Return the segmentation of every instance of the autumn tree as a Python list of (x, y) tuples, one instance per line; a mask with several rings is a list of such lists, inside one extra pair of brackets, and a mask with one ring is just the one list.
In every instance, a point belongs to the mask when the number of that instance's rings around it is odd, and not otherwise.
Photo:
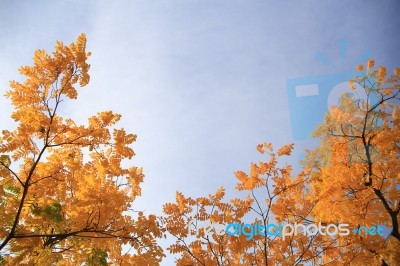
[(70, 118), (61, 117), (62, 106), (77, 98), (79, 88), (88, 84), (89, 80), (87, 57), (91, 55), (86, 50), (86, 36), (82, 34), (69, 47), (58, 41), (52, 56), (41, 50), (37, 50), (34, 55), (34, 65), (22, 67), (18, 71), (27, 78), (22, 82), (12, 81), (5, 95), (11, 102), (15, 109), (11, 116), (16, 121), (16, 128), (12, 130), (2, 130), (0, 138), (0, 245), (1, 263), (9, 265), (104, 265), (108, 263), (122, 265), (157, 265), (163, 256), (162, 250), (155, 241), (162, 233), (154, 215), (145, 216), (142, 212), (134, 212), (133, 200), (141, 194), (140, 184), (143, 180), (142, 170), (137, 167), (124, 168), (122, 161), (133, 158), (134, 152), (130, 146), (136, 139), (135, 135), (126, 133), (124, 129), (114, 127), (121, 116), (110, 111), (100, 112), (89, 118), (86, 125), (79, 125)]
[[(398, 265), (400, 261), (399, 217), (400, 145), (400, 70), (395, 68), (393, 76), (388, 76), (384, 67), (373, 70), (374, 61), (370, 60), (366, 66), (358, 66), (361, 76), (349, 83), (355, 93), (343, 95), (339, 105), (331, 108), (324, 121), (313, 134), (321, 140), (320, 146), (307, 154), (302, 171), (294, 173), (290, 165), (285, 164), (284, 156), (290, 155), (294, 145), (286, 145), (275, 152), (270, 143), (259, 144), (256, 149), (267, 158), (259, 163), (250, 163), (250, 172), (238, 171), (234, 174), (238, 180), (236, 190), (248, 192), (247, 198), (224, 200), (225, 191), (223, 187), (207, 197), (190, 198), (177, 191), (175, 203), (164, 204), (164, 222), (167, 230), (177, 241), (168, 248), (172, 254), (178, 254), (176, 260), (178, 265), (362, 265)], [(216, 225), (228, 225), (235, 223), (240, 224), (247, 223), (271, 230), (263, 234), (255, 234), (255, 228), (247, 227), (241, 235), (230, 236), (227, 231), (223, 234)], [(279, 224), (288, 225), (299, 224), (310, 227), (300, 228), (297, 234), (290, 234), (291, 227), (285, 228), (281, 234), (276, 233), (274, 225)], [(349, 230), (342, 235), (334, 229), (344, 225)], [(307, 230), (316, 224), (326, 231)], [(363, 90), (355, 90), (355, 83), (359, 84)]]
[[(309, 171), (303, 171), (295, 178), (291, 177), (292, 169), (290, 165), (279, 166), (279, 162), (291, 153), (294, 145), (287, 145), (274, 152), (272, 145), (268, 143), (257, 145), (257, 150), (266, 156), (268, 160), (250, 165), (250, 172), (237, 171), (235, 175), (238, 180), (236, 188), (239, 191), (244, 191), (249, 193), (245, 199), (235, 198), (224, 201), (225, 191), (223, 187), (219, 188), (214, 195), (193, 199), (178, 192), (176, 196), (176, 203), (168, 203), (164, 205), (164, 221), (166, 229), (177, 241), (167, 249), (173, 254), (182, 254), (177, 259), (177, 265), (299, 265), (311, 261), (317, 261), (321, 251), (331, 248), (335, 241), (319, 235), (309, 237), (303, 235), (280, 237), (276, 231), (278, 223), (305, 222), (308, 224), (312, 222), (309, 217), (313, 207), (313, 202), (306, 198), (301, 188), (310, 179)], [(225, 225), (234, 224), (250, 224), (254, 228), (246, 228), (245, 232), (237, 233), (233, 236), (218, 231), (212, 224), (221, 224)], [(261, 227), (268, 228), (268, 233), (259, 234)], [(287, 206), (280, 210), (279, 206)]]
[[(315, 171), (314, 175), (321, 181), (313, 184), (313, 192), (311, 196), (320, 202), (315, 209), (315, 217), (325, 220), (335, 220), (352, 225), (353, 227), (381, 225), (387, 228), (389, 235), (362, 236), (354, 235), (346, 240), (351, 242), (348, 248), (340, 250), (347, 256), (343, 256), (338, 261), (389, 265), (398, 265), (400, 261), (399, 207), (400, 195), (400, 95), (400, 69), (394, 69), (394, 75), (388, 76), (384, 65), (374, 69), (374, 60), (369, 60), (366, 66), (360, 64), (357, 68), (361, 75), (348, 83), (353, 91), (353, 95), (347, 94), (342, 98), (339, 106), (332, 107), (330, 113), (326, 115), (325, 123), (319, 126), (314, 135), (321, 139), (321, 146), (314, 151), (309, 153), (308, 164)], [(361, 85), (362, 89), (361, 93), (356, 91), (356, 84)], [(326, 254), (327, 259), (335, 254)], [(329, 212), (324, 210), (329, 206)]]

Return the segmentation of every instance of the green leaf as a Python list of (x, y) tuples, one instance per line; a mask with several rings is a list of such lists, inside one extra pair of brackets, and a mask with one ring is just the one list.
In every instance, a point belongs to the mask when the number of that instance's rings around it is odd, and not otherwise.
[(9, 167), (11, 165), (11, 161), (9, 156), (7, 155), (0, 155), (0, 168), (6, 166), (4, 167)]

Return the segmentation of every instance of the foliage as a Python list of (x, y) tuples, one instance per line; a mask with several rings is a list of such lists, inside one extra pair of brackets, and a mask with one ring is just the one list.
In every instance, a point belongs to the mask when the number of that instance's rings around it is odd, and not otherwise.
[[(141, 212), (136, 218), (128, 214), (136, 197), (140, 195), (140, 184), (143, 180), (142, 169), (135, 167), (123, 168), (123, 160), (132, 158), (135, 154), (130, 145), (136, 140), (136, 136), (114, 127), (121, 116), (110, 111), (100, 112), (88, 119), (87, 125), (80, 125), (69, 118), (65, 118), (60, 115), (62, 103), (78, 98), (78, 86), (83, 87), (88, 84), (90, 78), (88, 72), (90, 65), (86, 62), (90, 53), (86, 51), (86, 37), (82, 33), (75, 42), (66, 47), (62, 42), (58, 42), (52, 55), (47, 54), (44, 50), (36, 50), (34, 57), (34, 65), (22, 67), (18, 71), (27, 78), (23, 83), (14, 81), (10, 83), (11, 89), (4, 95), (10, 99), (15, 109), (11, 116), (18, 123), (15, 130), (3, 130), (0, 136), (0, 242), (1, 260), (13, 265), (105, 265), (109, 263), (124, 265), (154, 265), (161, 261), (163, 255), (162, 250), (154, 241), (163, 234), (154, 215), (144, 216)], [(122, 249), (123, 245), (131, 246), (134, 251), (128, 254)]]
[[(294, 144), (285, 145), (276, 151), (270, 143), (259, 144), (256, 148), (264, 159), (260, 162), (250, 164), (250, 170), (234, 172), (237, 179), (236, 191), (246, 193), (246, 197), (226, 199), (224, 186), (205, 197), (192, 198), (176, 192), (176, 202), (164, 204), (164, 217), (146, 216), (141, 212), (132, 216), (134, 199), (141, 194), (140, 184), (143, 180), (142, 170), (137, 167), (124, 167), (126, 161), (135, 156), (131, 146), (137, 136), (115, 127), (121, 116), (110, 111), (100, 112), (89, 118), (86, 125), (80, 125), (71, 119), (60, 116), (62, 103), (78, 98), (78, 88), (88, 84), (90, 65), (86, 62), (90, 54), (86, 50), (86, 38), (83, 33), (69, 47), (58, 41), (52, 56), (41, 50), (35, 52), (34, 65), (20, 68), (19, 72), (27, 78), (23, 83), (12, 81), (6, 94), (15, 108), (11, 116), (18, 123), (15, 130), (2, 130), (0, 137), (0, 265), (158, 265), (164, 255), (156, 240), (167, 233), (176, 240), (167, 250), (176, 257), (177, 265), (348, 265), (400, 265), (400, 236), (399, 227), (400, 197), (400, 69), (395, 69), (393, 76), (388, 76), (385, 66), (375, 68), (373, 59), (355, 69), (362, 75), (349, 82), (353, 95), (345, 94), (338, 105), (331, 108), (324, 121), (314, 132), (314, 136), (320, 138), (320, 147), (308, 152), (301, 171), (295, 173), (285, 160), (292, 152)], [(345, 235), (303, 231), (283, 237), (271, 225), (280, 224), (327, 225), (347, 224), (349, 229), (383, 225), (385, 234), (354, 234)], [(233, 237), (217, 226), (235, 224), (255, 224), (259, 233), (255, 233), (255, 227)], [(262, 235), (259, 228), (273, 228)], [(364, 92), (357, 91), (355, 83), (360, 84)]]
[[(394, 69), (394, 76), (387, 76), (386, 69), (382, 66), (374, 70), (374, 61), (370, 60), (365, 68), (362, 64), (356, 68), (363, 75), (350, 82), (354, 95), (343, 95), (339, 106), (332, 107), (325, 119), (313, 135), (320, 138), (321, 144), (316, 150), (308, 151), (302, 170), (298, 174), (294, 174), (290, 165), (283, 165), (282, 157), (290, 155), (293, 145), (285, 145), (275, 153), (270, 143), (259, 144), (256, 149), (267, 158), (259, 163), (251, 163), (249, 174), (239, 170), (235, 174), (238, 181), (236, 190), (248, 192), (247, 198), (224, 201), (225, 189), (220, 187), (214, 195), (193, 199), (178, 192), (176, 196), (176, 203), (168, 203), (164, 205), (165, 216), (163, 221), (168, 232), (177, 239), (168, 249), (173, 254), (179, 254), (176, 260), (178, 265), (322, 265), (327, 264), (338, 265), (398, 265), (400, 261), (399, 211), (400, 163), (400, 69)], [(221, 235), (216, 230), (204, 230), (204, 222), (214, 229), (213, 224), (218, 223), (226, 225), (235, 222), (241, 223), (245, 219), (251, 219), (265, 227), (280, 222), (284, 224), (314, 224), (329, 225), (348, 224), (349, 229), (381, 225), (390, 232), (390, 236), (384, 235), (350, 234), (346, 236), (300, 233), (286, 237), (259, 234), (248, 240), (245, 235), (237, 236)], [(359, 95), (354, 86), (355, 81), (364, 88), (363, 95)]]

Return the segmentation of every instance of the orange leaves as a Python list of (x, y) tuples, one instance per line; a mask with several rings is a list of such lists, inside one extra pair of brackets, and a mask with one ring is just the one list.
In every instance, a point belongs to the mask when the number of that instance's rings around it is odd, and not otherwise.
[[(364, 77), (356, 78), (354, 82), (359, 81), (367, 95), (367, 99), (344, 97), (339, 107), (333, 108), (327, 116), (326, 123), (320, 132), (321, 140), (321, 146), (310, 153), (308, 163), (313, 158), (311, 175), (307, 181), (309, 184), (305, 198), (314, 204), (311, 213), (316, 220), (330, 222), (348, 223), (350, 226), (387, 224), (390, 228), (393, 224), (393, 217), (385, 202), (393, 202), (398, 196), (399, 181), (398, 172), (400, 168), (398, 157), (398, 148), (394, 144), (398, 139), (399, 132), (397, 120), (397, 113), (398, 99), (392, 100), (400, 94), (399, 79), (393, 76), (387, 77), (386, 68), (381, 66), (376, 70), (372, 70), (374, 63), (371, 59)], [(365, 246), (374, 246), (382, 260), (389, 261), (389, 256), (396, 256), (390, 249), (385, 239), (380, 236), (357, 238), (358, 237), (347, 236), (349, 248), (360, 251), (340, 258), (341, 263), (350, 260), (352, 255), (360, 258), (360, 262), (369, 260)], [(336, 256), (327, 252), (326, 257)], [(378, 103), (374, 99), (379, 99)]]
[[(253, 200), (249, 199), (243, 200), (239, 199), (231, 200), (231, 203), (222, 201), (225, 194), (225, 189), (221, 187), (207, 197), (202, 197), (194, 199), (184, 197), (182, 193), (177, 192), (176, 197), (176, 203), (170, 203), (164, 204), (164, 212), (167, 216), (163, 218), (168, 233), (176, 237), (177, 241), (168, 248), (171, 253), (182, 254), (177, 263), (183, 263), (192, 264), (197, 262), (196, 258), (202, 261), (207, 265), (211, 265), (215, 262), (215, 258), (221, 255), (221, 258), (229, 259), (231, 251), (225, 249), (231, 245), (235, 245), (235, 238), (229, 239), (221, 233), (221, 228), (223, 232), (224, 224), (233, 222), (242, 217), (249, 211)], [(227, 250), (220, 254), (213, 254), (212, 250)], [(189, 252), (193, 256), (186, 257)]]
[(129, 144), (135, 141), (136, 139), (136, 135), (130, 134), (126, 134), (123, 128), (119, 130), (114, 130), (113, 134), (114, 136), (115, 145), (114, 147), (116, 152), (122, 156), (127, 158), (130, 159), (134, 154), (133, 149), (132, 149), (126, 145)]
[[(286, 145), (280, 148), (276, 154), (273, 151), (273, 146), (269, 143), (264, 143), (262, 146), (263, 147), (270, 151), (270, 160), (267, 162), (259, 162), (258, 164), (252, 163), (250, 165), (250, 174), (248, 175), (242, 171), (238, 171), (234, 173), (239, 182), (235, 188), (240, 191), (247, 190), (253, 190), (251, 189), (262, 187), (267, 185), (267, 180), (263, 175), (273, 176), (277, 176), (281, 172), (282, 174), (287, 173), (290, 175), (290, 171), (288, 172), (284, 169), (276, 168), (277, 161), (276, 156), (290, 155), (292, 150), (293, 150), (294, 144)], [(257, 149), (261, 147), (260, 145), (257, 146)]]
[(271, 152), (272, 150), (272, 144), (267, 142), (262, 143), (264, 144), (260, 144), (256, 146), (257, 150), (262, 154), (266, 153), (265, 152), (264, 148), (265, 149), (266, 149)]
[(363, 71), (364, 70), (364, 66), (361, 64), (356, 67), (356, 71)]
[(235, 171), (235, 175), (239, 180), (241, 182), (245, 182), (248, 178), (247, 174), (242, 171), (237, 171), (236, 173)]
[(264, 154), (265, 151), (263, 149), (263, 144), (259, 144), (258, 146), (257, 144), (257, 150), (262, 154)]
[(257, 176), (254, 175), (249, 177), (248, 175), (241, 171), (237, 171), (236, 173), (235, 171), (235, 176), (238, 178), (240, 182), (237, 184), (236, 189), (239, 191), (246, 190), (250, 190), (254, 188), (256, 183)]
[(259, 168), (256, 164), (252, 163), (250, 165), (250, 177), (252, 178), (256, 178), (256, 175), (257, 177), (260, 173)]
[(163, 212), (168, 215), (170, 214), (174, 214), (176, 212), (180, 213), (180, 209), (178, 205), (173, 203), (165, 203), (163, 206)]
[(349, 80), (351, 81), (348, 81), (349, 88), (354, 91), (356, 88), (356, 87), (353, 81)]
[(398, 106), (393, 109), (392, 114), (394, 125), (396, 127), (400, 127), (400, 106)]
[(176, 200), (178, 204), (179, 211), (180, 213), (184, 213), (185, 209), (185, 199), (182, 193), (178, 192), (176, 194)]
[(114, 130), (113, 134), (115, 142), (118, 143), (124, 143), (126, 140), (125, 136), (126, 136), (125, 130), (121, 129), (119, 130)]
[[(77, 90), (73, 85), (79, 81), (81, 87), (87, 84), (89, 80), (88, 70), (89, 66), (86, 62), (87, 56), (84, 50), (86, 41), (85, 35), (83, 33), (76, 42), (80, 43), (77, 47), (73, 44), (69, 47), (64, 46), (61, 42), (57, 42), (53, 56), (48, 55), (45, 50), (39, 50), (35, 51), (33, 67), (26, 66), (19, 69), (20, 73), (26, 76), (27, 80), (23, 84), (14, 82), (11, 85), (11, 87), (18, 90), (12, 91), (8, 91), (6, 95), (10, 98), (15, 106), (23, 106), (18, 103), (26, 101), (27, 104), (36, 104), (46, 105), (50, 99), (56, 100), (57, 97), (64, 95), (71, 99), (76, 99), (77, 95)], [(29, 99), (22, 99), (22, 97), (17, 97), (18, 94), (27, 96)], [(51, 86), (56, 84), (59, 86)]]
[(115, 114), (111, 111), (108, 111), (104, 112), (100, 112), (98, 113), (98, 117), (101, 122), (101, 127), (105, 127), (113, 125), (119, 121), (121, 117), (121, 115), (117, 114)]
[(221, 186), (216, 192), (215, 195), (215, 199), (216, 201), (220, 201), (225, 195), (225, 191), (224, 187)]
[[(100, 112), (88, 119), (88, 125), (77, 125), (73, 120), (60, 117), (57, 111), (66, 98), (75, 99), (78, 95), (77, 84), (84, 87), (89, 81), (86, 46), (86, 38), (84, 34), (68, 47), (59, 41), (52, 56), (41, 50), (35, 51), (34, 66), (20, 68), (20, 73), (26, 76), (25, 83), (11, 82), (11, 89), (6, 94), (16, 109), (12, 116), (19, 125), (14, 131), (3, 130), (0, 139), (0, 197), (4, 204), (0, 204), (0, 239), (12, 239), (17, 234), (43, 234), (42, 239), (16, 238), (3, 246), (17, 255), (10, 260), (27, 264), (49, 262), (49, 256), (59, 248), (65, 257), (52, 256), (54, 264), (71, 257), (76, 265), (85, 264), (88, 257), (103, 256), (112, 264), (153, 265), (158, 263), (164, 255), (155, 240), (166, 231), (177, 239), (169, 248), (171, 253), (182, 255), (177, 260), (178, 264), (193, 265), (201, 263), (205, 265), (226, 264), (238, 265), (265, 264), (266, 260), (279, 264), (318, 260), (323, 256), (325, 260), (335, 259), (337, 263), (348, 264), (354, 256), (370, 262), (369, 246), (383, 258), (393, 255), (397, 246), (390, 246), (381, 238), (349, 237), (349, 248), (354, 254), (345, 249), (337, 251), (338, 239), (317, 235), (312, 238), (297, 235), (283, 240), (277, 236), (256, 236), (249, 242), (244, 235), (236, 237), (216, 233), (213, 226), (245, 221), (250, 217), (267, 225), (277, 222), (311, 223), (316, 221), (335, 223), (345, 222), (355, 226), (363, 224), (383, 224), (389, 228), (395, 225), (400, 182), (398, 152), (400, 129), (400, 110), (398, 106), (399, 76), (388, 77), (384, 66), (373, 72), (374, 60), (368, 60), (365, 77), (350, 82), (350, 86), (355, 90), (355, 82), (374, 85), (364, 88), (368, 98), (375, 93), (378, 99), (386, 102), (374, 107), (370, 98), (357, 101), (348, 95), (343, 95), (339, 106), (333, 106), (315, 135), (320, 137), (322, 145), (307, 155), (302, 172), (294, 176), (292, 166), (282, 163), (282, 156), (291, 156), (294, 144), (284, 145), (275, 152), (271, 143), (266, 142), (256, 146), (257, 151), (262, 154), (262, 162), (251, 162), (248, 170), (234, 172), (238, 182), (235, 189), (246, 192), (246, 197), (225, 200), (226, 190), (222, 186), (209, 196), (192, 199), (177, 191), (175, 202), (163, 204), (164, 217), (158, 220), (155, 215), (146, 216), (141, 211), (133, 216), (127, 214), (132, 209), (134, 198), (142, 193), (140, 187), (144, 177), (141, 168), (125, 166), (124, 158), (130, 159), (135, 155), (130, 145), (136, 141), (136, 135), (127, 133), (124, 129), (114, 127), (121, 117), (111, 111)], [(135, 250), (135, 255), (121, 254), (123, 244), (131, 245)], [(366, 67), (360, 64), (356, 70), (363, 71)], [(400, 69), (394, 69), (395, 75), (400, 75)], [(371, 184), (365, 185), (365, 180), (371, 180)], [(38, 258), (33, 259), (34, 251)]]
[(286, 145), (279, 149), (277, 153), (279, 157), (280, 156), (287, 155), (289, 156), (290, 155), (292, 150), (293, 150), (294, 144), (288, 144), (290, 145)]
[(183, 252), (186, 250), (186, 246), (185, 246), (182, 244), (173, 244), (171, 245), (167, 248), (171, 254), (175, 254)]
[[(88, 119), (88, 125), (78, 125), (71, 119), (61, 117), (58, 112), (66, 99), (75, 99), (78, 94), (77, 83), (84, 87), (89, 81), (87, 58), (91, 54), (86, 51), (86, 37), (82, 33), (75, 42), (66, 47), (62, 42), (58, 42), (51, 56), (42, 50), (36, 50), (34, 57), (34, 66), (20, 67), (20, 73), (27, 78), (24, 82), (10, 82), (11, 89), (5, 93), (15, 108), (12, 116), (18, 124), (16, 129), (11, 131), (3, 130), (0, 139), (0, 153), (2, 160), (0, 166), (0, 197), (3, 204), (0, 204), (0, 247), (13, 252), (14, 256), (8, 256), (7, 260), (8, 264), (41, 264), (45, 263), (58, 264), (63, 260), (72, 261), (74, 265), (87, 264), (87, 256), (102, 255), (110, 264), (142, 264), (153, 265), (159, 263), (164, 255), (154, 239), (161, 237), (163, 231), (153, 215), (147, 217), (142, 213), (133, 219), (131, 215), (133, 200), (142, 193), (140, 187), (144, 177), (141, 169), (133, 166), (126, 168), (123, 159), (133, 157), (134, 152), (130, 145), (136, 140), (136, 136), (114, 126), (120, 120), (121, 116), (110, 111), (100, 112)], [(121, 254), (123, 244), (128, 244), (135, 249), (135, 255)], [(188, 203), (186, 199), (180, 203), (181, 208)], [(9, 164), (5, 158), (12, 158), (13, 164)], [(61, 249), (64, 256), (55, 256)], [(33, 233), (41, 237), (29, 237)], [(16, 238), (17, 233), (22, 237)]]
[[(301, 171), (294, 176), (292, 166), (281, 161), (283, 156), (290, 156), (294, 147), (293, 143), (283, 146), (275, 152), (270, 143), (258, 144), (255, 149), (265, 158), (259, 163), (251, 162), (248, 171), (236, 171), (237, 184), (235, 189), (248, 192), (245, 199), (239, 198), (231, 199), (228, 204), (222, 201), (226, 191), (221, 187), (214, 195), (199, 198), (190, 203), (182, 194), (177, 194), (177, 204), (166, 204), (164, 211), (167, 215), (168, 231), (178, 239), (171, 250), (181, 255), (178, 259), (178, 264), (189, 265), (200, 263), (207, 265), (215, 265), (217, 260), (222, 265), (228, 264), (237, 265), (265, 264), (266, 260), (279, 264), (310, 262), (373, 264), (378, 262), (373, 257), (378, 255), (381, 261), (387, 262), (398, 255), (390, 244), (392, 240), (399, 241), (390, 235), (389, 241), (378, 235), (361, 237), (353, 234), (343, 236), (318, 234), (314, 236), (299, 234), (283, 239), (279, 236), (252, 237), (252, 241), (247, 241), (245, 236), (233, 237), (225, 235), (208, 234), (200, 222), (217, 223), (245, 222), (245, 218), (256, 216), (256, 221), (260, 221), (267, 226), (275, 222), (307, 225), (320, 223), (337, 225), (348, 224), (350, 229), (363, 225), (369, 226), (380, 224), (390, 227), (398, 221), (397, 216), (392, 214), (398, 209), (398, 199), (400, 183), (400, 170), (398, 146), (400, 139), (400, 112), (398, 106), (399, 84), (400, 80), (397, 76), (388, 77), (384, 67), (373, 70), (375, 62), (371, 58), (365, 66), (360, 64), (357, 68), (364, 76), (349, 82), (350, 87), (355, 90), (355, 82), (364, 87), (367, 99), (358, 99), (358, 91), (352, 95), (346, 94), (341, 98), (339, 106), (333, 106), (326, 116), (324, 123), (320, 125), (314, 135), (320, 138), (321, 144), (312, 151), (308, 151)], [(201, 232), (189, 238), (183, 227), (188, 223), (193, 226), (191, 232)], [(248, 227), (247, 235), (252, 233), (253, 228)], [(400, 70), (395, 70), (395, 75), (400, 74)], [(373, 180), (368, 185), (364, 180)], [(224, 254), (218, 254), (218, 250), (223, 250)], [(375, 106), (375, 97), (379, 100)]]
[(376, 62), (372, 59), (369, 59), (367, 63), (367, 67), (368, 69), (372, 69), (374, 67), (375, 63)]
[(380, 66), (378, 69), (378, 73), (377, 80), (378, 82), (382, 83), (384, 78), (385, 78), (387, 74), (386, 69), (384, 66)]

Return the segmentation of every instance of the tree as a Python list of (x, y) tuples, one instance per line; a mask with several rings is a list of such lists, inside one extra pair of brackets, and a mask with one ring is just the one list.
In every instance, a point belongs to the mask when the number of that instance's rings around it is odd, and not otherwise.
[[(380, 236), (366, 237), (355, 236), (347, 250), (355, 258), (348, 258), (354, 261), (367, 262), (379, 261), (383, 265), (391, 264), (395, 265), (400, 263), (399, 205), (400, 171), (400, 119), (400, 69), (394, 69), (394, 75), (387, 77), (386, 68), (382, 66), (374, 70), (374, 61), (369, 59), (367, 66), (359, 65), (356, 69), (363, 74), (349, 83), (354, 92), (355, 96), (346, 95), (342, 98), (340, 106), (333, 107), (325, 119), (325, 123), (319, 126), (314, 135), (321, 139), (321, 146), (309, 155), (309, 165), (318, 170), (317, 175), (321, 181), (318, 185), (314, 185), (314, 197), (320, 201), (319, 207), (314, 210), (320, 219), (336, 219), (342, 222), (346, 222), (354, 226), (371, 226), (380, 224), (391, 230), (388, 237)], [(362, 86), (364, 95), (357, 95), (355, 88), (355, 81)], [(323, 211), (324, 205), (326, 206), (331, 202), (329, 212)]]
[[(238, 180), (236, 190), (250, 192), (245, 199), (235, 198), (226, 202), (222, 201), (225, 194), (223, 186), (217, 190), (215, 194), (195, 199), (187, 198), (178, 192), (176, 198), (176, 203), (169, 203), (164, 205), (165, 216), (164, 221), (167, 231), (176, 238), (176, 243), (168, 247), (171, 253), (182, 253), (181, 257), (177, 258), (177, 265), (299, 265), (309, 261), (316, 260), (321, 251), (330, 248), (334, 241), (320, 235), (309, 237), (304, 235), (290, 236), (284, 238), (278, 237), (279, 222), (302, 222), (308, 219), (313, 203), (305, 197), (301, 188), (309, 179), (309, 172), (303, 171), (294, 179), (291, 175), (292, 170), (290, 165), (278, 166), (281, 157), (290, 155), (294, 145), (287, 145), (274, 152), (271, 143), (265, 143), (257, 146), (257, 150), (269, 157), (267, 161), (250, 164), (250, 174), (238, 170), (235, 175)], [(221, 234), (213, 224), (232, 225), (229, 230), (235, 235)], [(252, 219), (251, 223), (242, 223), (243, 219)], [(270, 233), (260, 233), (264, 227)], [(260, 195), (266, 197), (261, 200)]]
[[(388, 77), (384, 67), (373, 70), (374, 61), (369, 59), (367, 67), (360, 65), (356, 69), (364, 74), (349, 83), (355, 93), (343, 95), (339, 105), (332, 108), (313, 135), (321, 140), (319, 148), (308, 152), (301, 172), (293, 174), (291, 166), (282, 164), (282, 156), (290, 155), (293, 145), (287, 145), (274, 152), (272, 145), (268, 143), (258, 145), (257, 150), (268, 158), (258, 163), (251, 163), (249, 174), (239, 170), (235, 174), (238, 181), (236, 190), (249, 192), (246, 199), (236, 198), (224, 203), (224, 188), (218, 189), (215, 195), (193, 199), (177, 192), (176, 203), (164, 204), (164, 221), (166, 230), (177, 239), (169, 248), (170, 253), (181, 255), (177, 259), (177, 265), (325, 265), (329, 264), (380, 265), (398, 265), (400, 261), (399, 214), (400, 160), (400, 69), (395, 69), (393, 76)], [(355, 87), (355, 81), (362, 86), (364, 95), (359, 95)], [(244, 219), (252, 219), (252, 225), (241, 224)], [(227, 226), (225, 234), (220, 231), (220, 224)], [(384, 231), (391, 231), (388, 236)], [(229, 235), (236, 232), (236, 236)]]
[[(136, 139), (136, 135), (126, 133), (124, 129), (119, 129), (114, 126), (122, 116), (109, 111), (101, 112), (89, 118), (87, 125), (78, 125), (72, 119), (61, 117), (60, 112), (63, 103), (77, 98), (78, 92), (77, 86), (83, 87), (89, 83), (89, 65), (86, 61), (90, 53), (86, 51), (86, 37), (82, 33), (73, 44), (66, 46), (61, 42), (57, 42), (54, 53), (50, 55), (42, 50), (36, 50), (34, 57), (34, 65), (22, 67), (18, 71), (27, 78), (23, 83), (12, 81), (10, 85), (11, 89), (5, 94), (15, 108), (11, 116), (18, 123), (15, 130), (3, 130), (0, 137), (0, 257), (3, 264), (22, 265), (104, 265), (111, 263), (122, 265), (153, 265), (159, 263), (164, 255), (155, 240), (163, 234), (154, 215), (145, 216), (141, 211), (133, 217), (133, 201), (141, 193), (140, 184), (143, 180), (142, 170), (137, 167), (124, 168), (123, 161), (134, 157), (134, 152), (130, 146)], [(130, 246), (132, 252), (126, 252)]]

